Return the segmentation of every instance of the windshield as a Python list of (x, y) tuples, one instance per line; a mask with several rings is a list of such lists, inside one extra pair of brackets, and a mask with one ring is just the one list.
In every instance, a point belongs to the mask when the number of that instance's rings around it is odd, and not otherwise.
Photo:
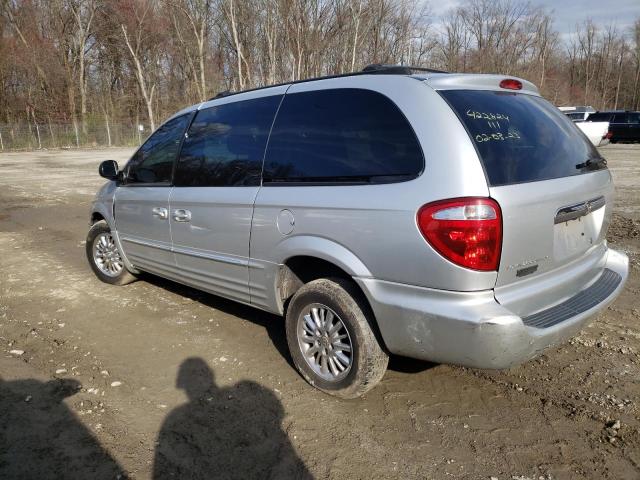
[(536, 96), (506, 92), (467, 90), (448, 90), (439, 92), (449, 103), (467, 129), (479, 154), (490, 185), (495, 186), (567, 177), (606, 168), (606, 163), (588, 139), (568, 117), (544, 99)]

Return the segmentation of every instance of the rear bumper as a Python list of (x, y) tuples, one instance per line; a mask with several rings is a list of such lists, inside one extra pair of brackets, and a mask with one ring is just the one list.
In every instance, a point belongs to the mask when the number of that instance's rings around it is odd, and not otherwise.
[[(355, 278), (367, 296), (376, 317), (384, 342), (391, 353), (435, 362), (457, 364), (471, 367), (501, 369), (510, 367), (534, 357), (547, 348), (562, 342), (578, 333), (595, 313), (604, 308), (618, 296), (625, 284), (628, 274), (628, 258), (622, 253), (609, 249), (602, 273), (595, 281), (571, 298), (527, 317), (523, 318), (497, 303), (493, 290), (474, 292), (459, 292), (443, 291), (371, 279)], [(597, 297), (597, 302), (589, 301)], [(540, 318), (548, 320), (541, 323)]]

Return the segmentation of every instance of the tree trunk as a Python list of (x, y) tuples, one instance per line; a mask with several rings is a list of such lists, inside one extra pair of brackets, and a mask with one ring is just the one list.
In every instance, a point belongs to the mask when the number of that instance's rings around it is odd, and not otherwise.
[(358, 41), (360, 23), (361, 19), (362, 5), (362, 0), (359, 0), (359, 6), (357, 15), (351, 6), (352, 13), (355, 18), (354, 23), (355, 23), (354, 28), (353, 47), (352, 49), (351, 68), (352, 73), (355, 69), (356, 54)]
[(620, 56), (618, 64), (618, 76), (616, 88), (615, 99), (614, 105), (613, 109), (616, 110), (618, 105), (619, 95), (621, 83), (622, 71), (622, 67), (624, 55), (624, 51), (625, 50), (621, 49)]
[(148, 91), (143, 69), (136, 51), (133, 49), (125, 26), (121, 25), (122, 30), (126, 44), (134, 62), (136, 69), (136, 76), (143, 98), (145, 102), (151, 131), (155, 131), (155, 123), (153, 107), (153, 96), (155, 89), (155, 84), (153, 84), (150, 91)]
[(636, 71), (633, 90), (634, 97), (634, 101), (632, 107), (634, 110), (638, 110), (640, 107), (640, 93), (638, 90), (639, 83), (640, 77), (640, 62), (636, 69)]
[(75, 133), (76, 145), (78, 149), (80, 147), (79, 136), (77, 121), (74, 115), (73, 119), (74, 135)]
[(53, 132), (52, 124), (50, 114), (49, 116), (48, 114), (47, 119), (52, 145), (53, 148), (57, 147), (57, 143)]
[(205, 40), (204, 27), (204, 19), (203, 24), (200, 31), (200, 36), (198, 40), (198, 51), (200, 74), (200, 79), (201, 101), (207, 101), (207, 94), (205, 72), (205, 53), (204, 44)]
[(245, 82), (244, 76), (242, 72), (243, 56), (242, 49), (242, 45), (240, 42), (238, 34), (236, 21), (234, 4), (234, 0), (228, 0), (229, 4), (229, 18), (231, 25), (234, 44), (236, 51), (237, 63), (237, 67), (238, 81), (240, 90), (244, 90)]
[(79, 76), (78, 81), (80, 93), (81, 105), (81, 116), (82, 134), (86, 137), (88, 133), (87, 128), (87, 122), (86, 118), (87, 114), (87, 99), (85, 77), (85, 67), (84, 44), (80, 45), (79, 62)]
[(107, 138), (107, 146), (110, 147), (112, 146), (111, 133), (110, 131), (109, 118), (106, 108), (104, 111), (105, 123)]

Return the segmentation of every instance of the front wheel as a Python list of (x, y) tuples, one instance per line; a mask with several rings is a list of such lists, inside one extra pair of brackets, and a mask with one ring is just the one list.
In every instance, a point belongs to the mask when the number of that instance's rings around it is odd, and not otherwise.
[(304, 378), (312, 385), (329, 394), (344, 398), (354, 398), (362, 395), (376, 385), (382, 378), (387, 368), (388, 358), (377, 339), (370, 323), (373, 319), (361, 294), (351, 282), (338, 278), (314, 280), (301, 287), (292, 298), (286, 313), (286, 333), (288, 345), (295, 365)]
[(87, 236), (86, 245), (86, 254), (92, 269), (97, 277), (103, 282), (116, 285), (124, 285), (135, 281), (136, 277), (127, 270), (121, 253), (118, 248), (109, 226), (105, 221), (99, 221), (92, 226)]

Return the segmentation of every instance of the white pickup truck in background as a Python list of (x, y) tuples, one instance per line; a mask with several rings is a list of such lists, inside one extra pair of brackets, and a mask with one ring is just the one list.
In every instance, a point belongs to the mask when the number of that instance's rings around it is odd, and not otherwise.
[(596, 147), (605, 145), (609, 143), (609, 122), (573, 122), (589, 139)]
[(591, 113), (595, 113), (596, 109), (591, 106), (562, 106), (558, 108), (574, 122), (581, 122), (586, 120)]
[(609, 122), (585, 122), (591, 113), (595, 113), (597, 111), (591, 106), (568, 106), (566, 107), (558, 107), (561, 111), (571, 119), (575, 124), (589, 139), (595, 146), (602, 146), (609, 143)]

